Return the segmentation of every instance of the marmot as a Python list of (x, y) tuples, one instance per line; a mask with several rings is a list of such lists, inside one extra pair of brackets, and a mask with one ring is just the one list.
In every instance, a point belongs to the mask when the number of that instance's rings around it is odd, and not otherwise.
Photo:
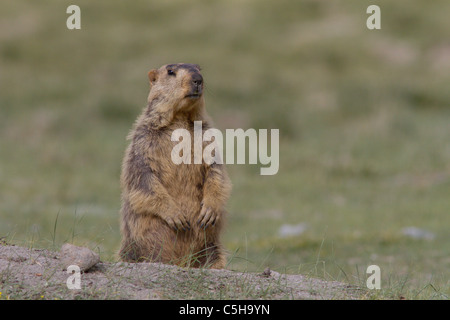
[(127, 149), (123, 160), (121, 178), (122, 197), (121, 220), (122, 243), (119, 255), (122, 260), (130, 262), (146, 261), (168, 263), (188, 267), (197, 267), (224, 268), (226, 263), (225, 253), (219, 238), (224, 222), (225, 206), (231, 191), (231, 184), (224, 165), (216, 163), (208, 165), (203, 160), (201, 164), (174, 164), (171, 158), (172, 149), (177, 142), (171, 140), (172, 131), (180, 128), (187, 129), (193, 138), (194, 121), (202, 121), (203, 132), (209, 128), (212, 124), (205, 110), (203, 93), (204, 85), (199, 65), (180, 63), (165, 65), (158, 69), (149, 71), (150, 89), (148, 104), (136, 121), (128, 137), (131, 142)]

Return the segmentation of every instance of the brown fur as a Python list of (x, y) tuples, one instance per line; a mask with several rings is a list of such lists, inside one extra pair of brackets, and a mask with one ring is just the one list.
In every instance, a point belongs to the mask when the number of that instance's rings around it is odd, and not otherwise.
[[(148, 105), (137, 120), (128, 138), (131, 142), (126, 151), (123, 162), (121, 179), (122, 193), (121, 226), (122, 242), (119, 254), (122, 260), (131, 262), (148, 261), (177, 264), (182, 266), (224, 268), (226, 261), (225, 254), (219, 238), (224, 223), (225, 205), (232, 187), (223, 164), (173, 164), (171, 157), (172, 148), (180, 142), (171, 140), (171, 135), (174, 129), (183, 128), (189, 130), (192, 139), (191, 146), (193, 150), (194, 121), (202, 121), (204, 131), (210, 127), (211, 121), (205, 111), (203, 93), (203, 83), (199, 67), (191, 64), (164, 65), (160, 69), (149, 71), (149, 77), (151, 88), (148, 99)], [(193, 97), (186, 97), (192, 94), (199, 94)]]

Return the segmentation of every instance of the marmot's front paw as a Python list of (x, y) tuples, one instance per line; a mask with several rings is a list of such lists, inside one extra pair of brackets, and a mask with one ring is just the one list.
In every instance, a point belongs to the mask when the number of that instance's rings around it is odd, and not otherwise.
[(217, 210), (215, 210), (210, 207), (206, 205), (203, 205), (198, 219), (197, 222), (200, 226), (200, 227), (205, 229), (210, 226), (214, 226), (218, 221), (220, 217)]
[(176, 215), (163, 218), (168, 225), (173, 229), (176, 231), (180, 230), (187, 231), (185, 230), (190, 230), (191, 228), (189, 221), (187, 220), (185, 216), (180, 213)]

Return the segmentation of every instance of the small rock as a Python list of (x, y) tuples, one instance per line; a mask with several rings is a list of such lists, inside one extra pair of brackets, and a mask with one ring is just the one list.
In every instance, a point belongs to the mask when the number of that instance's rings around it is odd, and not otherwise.
[(260, 274), (259, 274), (261, 277), (270, 278), (270, 277), (276, 279), (282, 276), (281, 275), (281, 274), (277, 272), (272, 270), (268, 267), (266, 267), (264, 271)]
[(285, 224), (280, 227), (278, 232), (280, 237), (286, 237), (299, 235), (303, 233), (307, 228), (307, 225), (303, 223), (299, 223), (301, 224), (293, 225)]
[(84, 247), (75, 246), (67, 243), (62, 246), (60, 253), (61, 260), (65, 271), (70, 265), (77, 265), (82, 272), (86, 271), (92, 267), (100, 261), (100, 256), (89, 249)]
[(415, 227), (405, 227), (407, 228), (403, 228), (402, 231), (403, 235), (416, 239), (434, 240), (435, 236), (433, 233), (426, 230)]
[(265, 268), (265, 269), (262, 274), (263, 277), (270, 277), (271, 275), (271, 271), (269, 267)]

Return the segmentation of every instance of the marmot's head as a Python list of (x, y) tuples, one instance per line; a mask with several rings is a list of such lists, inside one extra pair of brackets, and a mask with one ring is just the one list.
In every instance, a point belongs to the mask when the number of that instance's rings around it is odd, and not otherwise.
[(195, 107), (203, 104), (203, 78), (200, 72), (200, 67), (195, 64), (178, 63), (165, 65), (158, 69), (151, 70), (148, 74), (151, 86), (149, 97), (149, 102), (154, 99), (157, 99), (162, 102), (168, 107), (173, 108), (172, 112), (176, 113), (179, 111), (189, 111), (195, 108)]

